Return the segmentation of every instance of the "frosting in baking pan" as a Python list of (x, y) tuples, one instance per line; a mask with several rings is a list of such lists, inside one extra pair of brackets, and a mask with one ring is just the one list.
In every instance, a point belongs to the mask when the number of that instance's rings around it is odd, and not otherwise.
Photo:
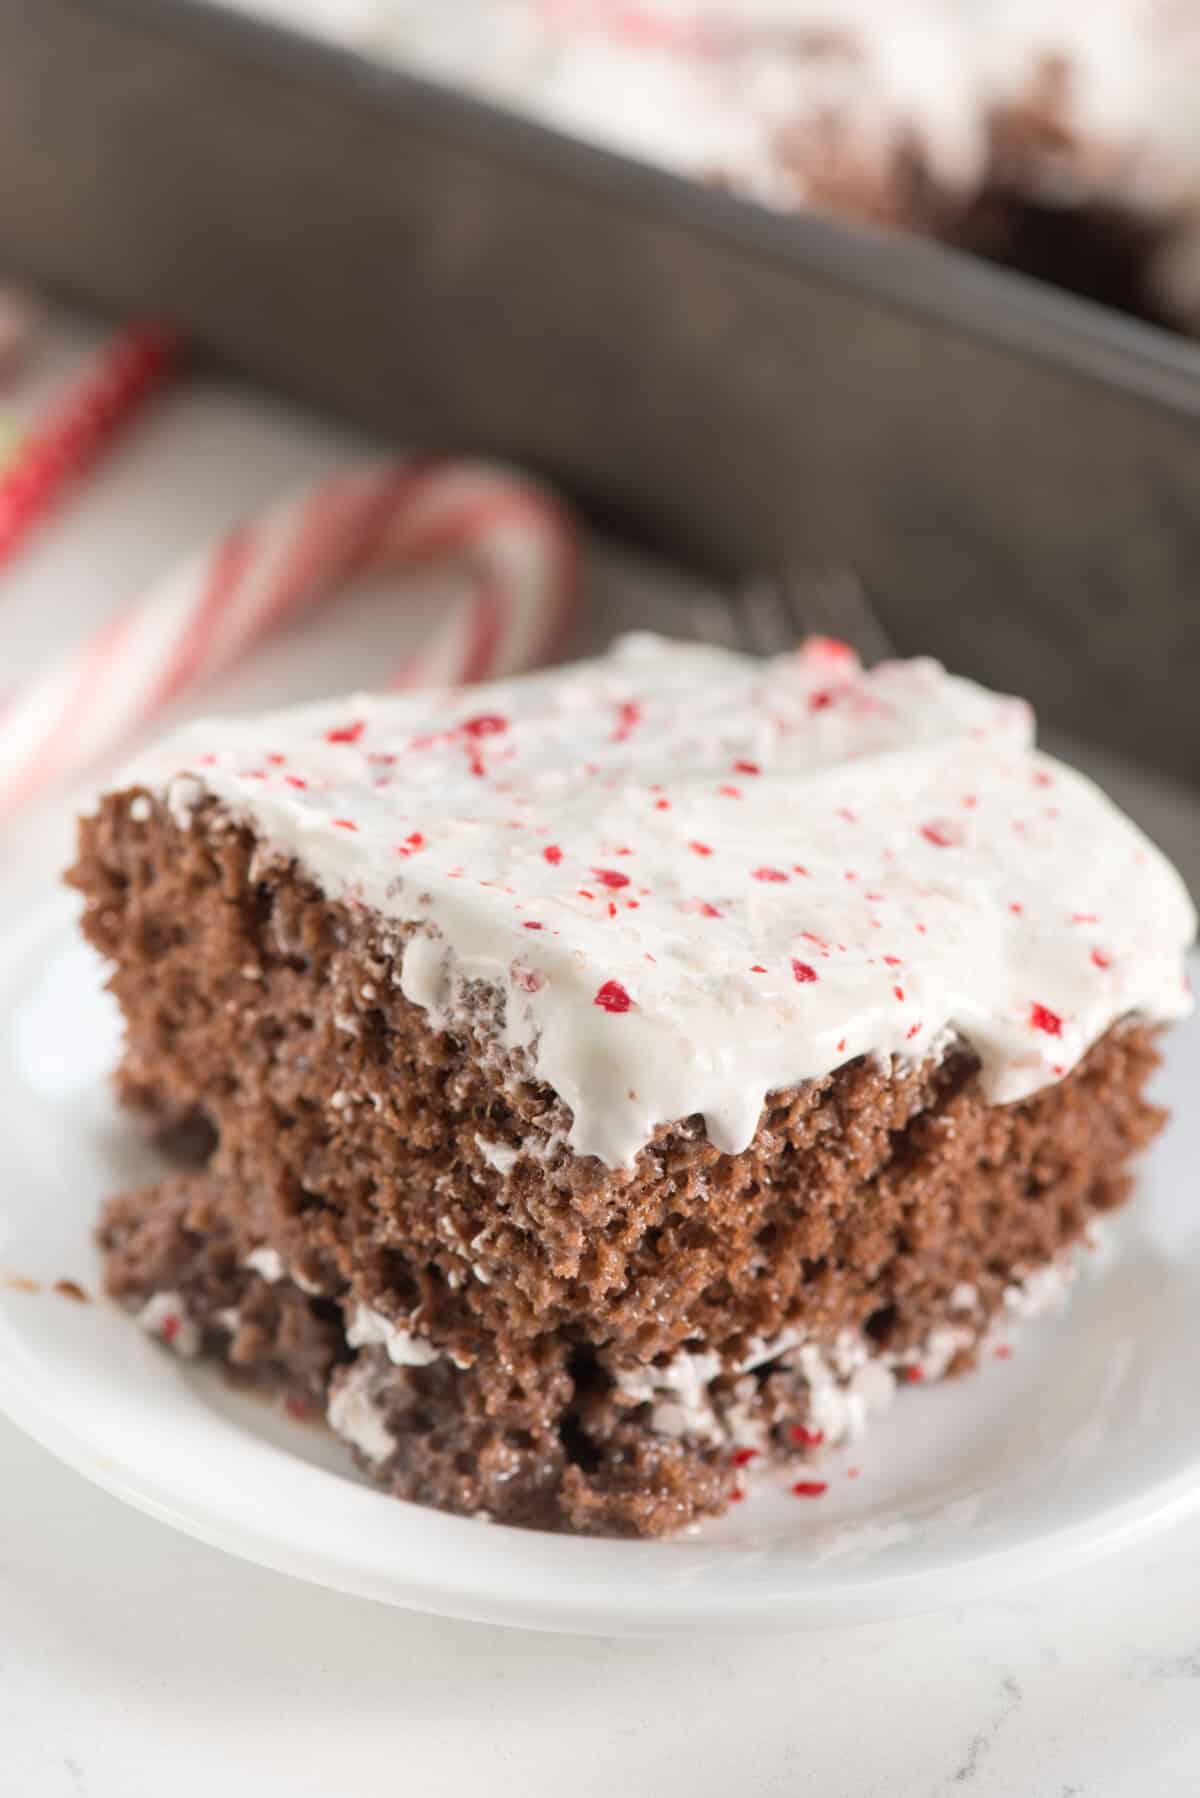
[(1182, 881), (1162, 855), (1087, 779), (1036, 750), (1031, 710), (917, 658), (864, 670), (846, 647), (821, 638), (771, 661), (638, 635), (599, 660), (475, 688), (344, 698), (263, 716), (196, 722), (141, 756), (128, 778), (164, 797), (184, 824), (208, 795), (327, 893), (409, 926), (398, 974), (405, 994), (439, 1022), (453, 1024), (480, 980), (504, 996), (496, 1028), (571, 1109), (574, 1151), (626, 1165), (662, 1123), (699, 1113), (718, 1148), (739, 1153), (753, 1137), (767, 1093), (828, 1072), (857, 1054), (922, 1060), (956, 1035), (974, 1046), (991, 1100), (1012, 1102), (1059, 1078), (1121, 1017), (1169, 1021), (1189, 1010), (1183, 959), (1196, 919)]

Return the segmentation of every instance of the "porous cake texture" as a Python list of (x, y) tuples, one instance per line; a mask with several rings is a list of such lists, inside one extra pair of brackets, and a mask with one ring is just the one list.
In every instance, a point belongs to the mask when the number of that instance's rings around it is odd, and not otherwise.
[(920, 660), (863, 671), (844, 646), (820, 639), (771, 662), (639, 637), (600, 661), (481, 689), (333, 702), (271, 716), (195, 725), (148, 754), (82, 824), (75, 883), (128, 1024), (120, 1096), (155, 1124), (192, 1123), (208, 1148), (202, 1163), (109, 1203), (100, 1224), (111, 1292), (176, 1352), (208, 1354), (325, 1411), (365, 1467), (396, 1495), (512, 1523), (659, 1535), (724, 1507), (758, 1466), (854, 1435), (897, 1386), (963, 1370), (996, 1317), (1035, 1308), (1069, 1279), (1071, 1247), (1127, 1192), (1129, 1162), (1161, 1122), (1143, 1094), (1158, 1028), (1188, 1009), (1182, 959), (1195, 916), (1174, 870), (1088, 781), (1033, 749), (1030, 712)]

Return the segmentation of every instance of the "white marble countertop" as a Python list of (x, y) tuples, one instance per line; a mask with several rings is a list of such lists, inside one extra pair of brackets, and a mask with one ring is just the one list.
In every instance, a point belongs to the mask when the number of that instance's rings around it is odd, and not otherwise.
[[(989, 1602), (901, 1622), (790, 1638), (648, 1642), (554, 1638), (422, 1618), (303, 1585), (229, 1559), (123, 1507), (0, 1422), (0, 1798), (208, 1798), (213, 1789), (265, 1798), (401, 1791), (437, 1798), (613, 1794), (808, 1793), (830, 1798), (1183, 1798), (1200, 1790), (1200, 1518), (1100, 1566)], [(6, 574), (0, 653), (7, 670), (31, 663), (212, 527), (367, 446), (347, 433), (232, 385), (207, 380), (174, 391), (47, 536)], [(1098, 767), (1174, 854), (1196, 856), (1196, 803), (1135, 770), (1112, 768)], [(0, 866), (50, 864), (63, 853), (65, 830), (58, 812), (30, 820)], [(610, 616), (647, 624), (645, 592), (609, 557), (601, 570)], [(90, 337), (86, 327), (57, 320), (37, 385), (54, 380)], [(238, 696), (269, 694), (276, 677), (251, 673)]]
[(665, 1641), (558, 1638), (427, 1618), (348, 1598), (234, 1561), (120, 1505), (0, 1423), (0, 1792), (12, 1798), (206, 1798), (214, 1791), (277, 1798), (404, 1792), (427, 1798), (537, 1798), (564, 1790), (574, 1798), (810, 1794), (817, 1798), (1142, 1798), (1184, 1798), (1197, 1790), (1200, 1761), (1200, 1519), (1121, 1559), (988, 1603), (883, 1625), (783, 1638)]

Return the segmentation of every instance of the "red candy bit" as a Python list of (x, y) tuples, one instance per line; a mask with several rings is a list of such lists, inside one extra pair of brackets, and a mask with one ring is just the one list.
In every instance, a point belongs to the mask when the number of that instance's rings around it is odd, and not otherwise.
[(836, 1046), (836, 1051), (840, 1054), (845, 1052), (847, 1044), (847, 1039), (844, 1038), (839, 1040)]
[(526, 930), (535, 931), (541, 931), (545, 926), (540, 922), (530, 920), (524, 921), (523, 926)]
[(595, 896), (589, 889), (579, 888), (577, 891), (578, 896), (584, 897), (585, 899), (594, 900)]
[(906, 1040), (913, 1040), (920, 1032), (923, 1026), (918, 1022), (911, 1026), (906, 1033)]
[(933, 820), (920, 827), (920, 834), (925, 840), (934, 846), (942, 848), (960, 845), (963, 839), (961, 828), (950, 820)]
[(1039, 1002), (1033, 1002), (1030, 1007), (1029, 1020), (1031, 1027), (1048, 1035), (1056, 1038), (1061, 1036), (1063, 1024), (1060, 1016)]
[(710, 918), (720, 918), (722, 914), (717, 907), (706, 901), (702, 901), (698, 907), (700, 915)]
[(759, 1450), (751, 1447), (745, 1447), (735, 1451), (732, 1458), (734, 1466), (740, 1468), (748, 1465), (759, 1456)]
[(169, 1344), (177, 1337), (181, 1328), (181, 1320), (176, 1314), (169, 1314), (162, 1319), (159, 1328), (159, 1333), (162, 1340)]
[(555, 844), (545, 846), (543, 850), (543, 857), (550, 865), (557, 865), (562, 862), (563, 853), (562, 848)]
[(766, 973), (768, 971), (766, 967), (761, 964), (752, 964), (750, 971), (760, 974)]
[(306, 790), (308, 786), (308, 781), (299, 775), (289, 774), (284, 777), (286, 783), (299, 790)]
[(407, 857), (417, 852), (425, 846), (426, 840), (421, 832), (412, 832), (402, 844), (396, 845), (395, 852), (402, 856)]
[(618, 916), (618, 908), (614, 901), (609, 901), (607, 905), (607, 915), (611, 918)]
[(893, 988), (893, 994), (897, 1001), (901, 1002), (905, 1002), (905, 990), (900, 986), (896, 984)]
[(845, 641), (818, 634), (808, 638), (802, 648), (807, 656), (818, 657), (835, 662), (845, 662), (854, 660), (855, 652)]
[(725, 784), (718, 787), (718, 791), (719, 795), (739, 799), (743, 796), (740, 789), (732, 785)]
[(620, 982), (610, 979), (602, 984), (594, 996), (594, 1004), (609, 1013), (620, 1014), (628, 1012), (634, 1006), (634, 1001)]
[(898, 967), (902, 965), (901, 958), (891, 955), (885, 955), (881, 958), (885, 964), (890, 967)]
[(1011, 913), (1016, 916), (1022, 916), (1024, 913), (1024, 907), (1021, 902), (1011, 901), (1008, 908)]
[(803, 877), (808, 877), (808, 871), (806, 867), (798, 864), (794, 864), (792, 870), (793, 873)]
[(622, 872), (618, 871), (599, 868), (592, 868), (592, 873), (595, 879), (603, 886), (610, 889), (620, 889), (630, 885), (630, 877)]
[(1033, 784), (1041, 788), (1045, 788), (1050, 787), (1053, 783), (1052, 776), (1047, 772), (1043, 770), (1035, 770), (1032, 776)]
[(661, 797), (655, 800), (655, 809), (662, 811), (670, 809), (670, 802), (665, 798)]
[(265, 760), (270, 764), (274, 766), (282, 766), (286, 761), (286, 755), (276, 752), (274, 753), (269, 753), (265, 756)]
[(775, 883), (786, 882), (789, 878), (786, 872), (777, 868), (764, 866), (752, 870), (752, 878), (762, 882)]
[(509, 724), (506, 718), (497, 714), (479, 714), (464, 721), (459, 728), (468, 738), (477, 739), (504, 733), (508, 730)]
[(808, 984), (816, 982), (818, 978), (816, 971), (811, 965), (796, 958), (792, 958), (791, 964), (794, 981), (799, 984)]
[(977, 795), (970, 793), (963, 796), (962, 803), (965, 809), (975, 809), (978, 803)]
[(925, 1378), (925, 1371), (921, 1366), (914, 1364), (904, 1369), (903, 1378), (909, 1383), (922, 1383)]
[(355, 822), (349, 819), (341, 818), (335, 818), (332, 822), (336, 827), (353, 832), (357, 832), (359, 828)]
[(853, 1479), (860, 1477), (861, 1470), (858, 1466), (854, 1466), (846, 1468), (846, 1478)]
[(739, 1503), (743, 1502), (746, 1496), (744, 1490), (735, 1487), (730, 1491), (729, 1498), (729, 1503)]
[(816, 1498), (825, 1494), (828, 1489), (828, 1482), (813, 1480), (802, 1480), (794, 1483), (791, 1489), (794, 1495), (801, 1498)]
[(699, 841), (691, 840), (687, 846), (692, 852), (703, 857), (711, 856), (713, 852), (711, 846)]
[(816, 712), (829, 708), (833, 702), (833, 695), (827, 688), (815, 692), (808, 698), (809, 710)]
[(734, 771), (747, 775), (756, 776), (762, 772), (759, 763), (743, 759), (738, 759), (733, 762)]
[(792, 1427), (789, 1433), (792, 1441), (799, 1445), (814, 1447), (819, 1446), (824, 1443), (825, 1438), (823, 1430), (815, 1430), (798, 1425)]
[(1090, 961), (1100, 970), (1108, 970), (1113, 965), (1111, 955), (1102, 949), (1094, 947), (1091, 951)]
[(365, 729), (365, 721), (357, 720), (346, 726), (330, 729), (326, 734), (326, 741), (332, 744), (353, 744), (358, 742)]
[(610, 739), (618, 743), (627, 740), (642, 718), (642, 708), (636, 701), (624, 701), (618, 705), (618, 721)]

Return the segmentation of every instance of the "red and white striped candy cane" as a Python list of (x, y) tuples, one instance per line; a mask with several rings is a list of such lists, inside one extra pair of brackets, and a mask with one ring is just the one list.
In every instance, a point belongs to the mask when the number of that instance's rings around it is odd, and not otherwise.
[(555, 658), (563, 646), (577, 592), (577, 538), (563, 508), (538, 485), (488, 464), (417, 457), (330, 478), (231, 530), (122, 608), (79, 649), (0, 706), (0, 819), (51, 785), (99, 760), (152, 721), (176, 698), (233, 665), (277, 627), (322, 602), (358, 576), (395, 575), (400, 603), (421, 595), (423, 583), (404, 578), (444, 561), (462, 581), (462, 597), (441, 612), (427, 643), (383, 684), (398, 686), (467, 682), (515, 673)]

